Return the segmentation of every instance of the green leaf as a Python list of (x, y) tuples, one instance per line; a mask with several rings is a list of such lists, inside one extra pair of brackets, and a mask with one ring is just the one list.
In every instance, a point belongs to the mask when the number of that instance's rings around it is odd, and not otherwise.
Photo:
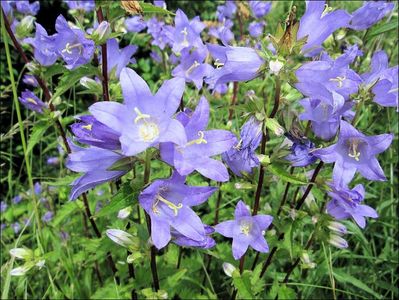
[(168, 286), (173, 287), (178, 285), (180, 280), (183, 278), (187, 271), (188, 270), (184, 268), (182, 269), (181, 269), (174, 274), (170, 276), (167, 278)]
[(252, 272), (246, 270), (241, 275), (237, 270), (233, 272), (233, 283), (238, 292), (241, 297), (241, 298), (248, 299), (254, 299), (254, 296), (251, 289), (251, 274)]
[(267, 166), (267, 170), (271, 172), (273, 174), (277, 176), (284, 181), (287, 182), (294, 184), (301, 185), (307, 185), (308, 183), (304, 178), (293, 175), (288, 172), (281, 167), (275, 164), (271, 164)]
[(34, 146), (41, 140), (42, 140), (44, 134), (51, 124), (48, 122), (41, 122), (36, 124), (35, 124), (30, 135), (27, 147), (27, 152), (28, 154), (32, 151)]
[(373, 28), (366, 36), (368, 38), (370, 38), (384, 33), (392, 30), (397, 29), (398, 19), (397, 17), (395, 18), (396, 17), (392, 18), (390, 22), (382, 24)]
[(135, 199), (136, 200), (139, 193), (140, 189), (138, 186), (134, 188), (132, 188), (130, 184), (124, 184), (120, 190), (112, 197), (110, 203), (102, 208), (96, 215), (96, 217), (101, 217), (116, 213), (117, 212), (122, 209), (133, 204)]
[(141, 2), (140, 5), (142, 9), (144, 14), (149, 13), (155, 13), (164, 14), (175, 15), (175, 14), (171, 12), (160, 7), (154, 6), (153, 4)]
[(332, 272), (337, 281), (341, 282), (342, 283), (347, 283), (351, 284), (360, 289), (368, 293), (374, 297), (378, 299), (382, 299), (384, 297), (373, 290), (367, 285), (344, 271), (340, 271), (336, 269)]
[(77, 201), (72, 201), (65, 203), (61, 208), (61, 209), (57, 211), (57, 213), (55, 217), (51, 223), (53, 226), (57, 226), (67, 217), (73, 215), (71, 214), (80, 208), (76, 202)]
[(62, 77), (51, 99), (51, 102), (55, 99), (60, 96), (67, 91), (79, 81), (82, 77), (86, 76), (90, 76), (97, 75), (100, 77), (100, 75), (97, 67), (86, 65), (75, 70), (67, 71)]

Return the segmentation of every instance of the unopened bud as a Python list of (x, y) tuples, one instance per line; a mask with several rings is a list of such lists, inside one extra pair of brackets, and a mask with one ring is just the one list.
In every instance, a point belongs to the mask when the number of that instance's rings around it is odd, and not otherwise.
[(138, 249), (139, 245), (139, 239), (126, 232), (118, 229), (108, 229), (110, 230), (106, 230), (106, 233), (109, 238), (116, 243), (126, 248), (134, 250)]
[(139, 259), (143, 257), (141, 253), (139, 252), (135, 252), (129, 255), (128, 256), (126, 262), (130, 264), (131, 263), (132, 263), (138, 259)]
[(280, 136), (282, 136), (283, 135), (285, 131), (283, 127), (279, 124), (277, 120), (272, 118), (267, 118), (265, 124), (268, 129), (272, 131), (275, 135)]
[(278, 60), (271, 60), (269, 63), (270, 72), (275, 75), (278, 75), (284, 64), (282, 64), (284, 63)]
[(13, 276), (24, 276), (32, 267), (32, 265), (31, 264), (27, 264), (20, 267), (15, 268), (10, 271), (10, 275)]
[(223, 266), (223, 270), (228, 277), (232, 277), (233, 272), (236, 270), (236, 267), (229, 263), (225, 262), (224, 262), (222, 266)]
[(29, 249), (23, 248), (14, 248), (9, 251), (10, 255), (18, 259), (28, 260), (32, 259), (34, 255), (33, 256), (33, 251)]
[(270, 162), (270, 157), (268, 155), (258, 154), (257, 157), (262, 166), (265, 166), (269, 165), (271, 161)]
[(132, 207), (130, 206), (128, 207), (127, 207), (123, 209), (119, 210), (117, 217), (120, 219), (126, 219), (130, 214), (132, 210)]
[(334, 232), (342, 235), (347, 233), (347, 229), (346, 226), (340, 223), (335, 221), (332, 221), (328, 223), (328, 228)]
[(247, 182), (238, 182), (234, 184), (234, 187), (237, 189), (241, 190), (245, 190), (252, 189), (253, 187), (253, 185)]
[(111, 29), (110, 24), (106, 21), (102, 21), (98, 26), (93, 32), (91, 37), (95, 42), (96, 44), (100, 45), (105, 43), (109, 37), (111, 33)]
[(303, 252), (301, 258), (301, 259), (303, 263), (303, 267), (305, 268), (312, 269), (316, 267), (316, 264), (312, 261), (311, 260), (309, 254), (307, 252)]
[(45, 264), (45, 260), (43, 259), (44, 260), (40, 260), (35, 264), (40, 270)]
[(19, 38), (21, 38), (25, 37), (33, 30), (34, 26), (35, 17), (28, 15), (24, 17), (16, 27), (16, 33)]
[(332, 245), (338, 248), (343, 249), (348, 247), (348, 245), (347, 241), (340, 236), (339, 235), (331, 234), (328, 242)]
[(80, 79), (80, 84), (88, 89), (94, 90), (98, 90), (101, 91), (102, 87), (100, 83), (96, 81), (95, 80), (85, 76)]

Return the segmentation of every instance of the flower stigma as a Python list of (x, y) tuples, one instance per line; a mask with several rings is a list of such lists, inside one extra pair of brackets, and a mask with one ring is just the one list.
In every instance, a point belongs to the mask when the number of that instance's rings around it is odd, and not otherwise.
[(152, 211), (156, 214), (159, 215), (160, 213), (158, 207), (157, 209), (157, 204), (158, 206), (159, 202), (162, 202), (168, 206), (166, 207), (168, 207), (174, 211), (174, 215), (177, 216), (178, 214), (178, 210), (182, 208), (184, 204), (180, 203), (177, 205), (169, 201), (160, 195), (157, 195), (156, 200), (152, 207)]

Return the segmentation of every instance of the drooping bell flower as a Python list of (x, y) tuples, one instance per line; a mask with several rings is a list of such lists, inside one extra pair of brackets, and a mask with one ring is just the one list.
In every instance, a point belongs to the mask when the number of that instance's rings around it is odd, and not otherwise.
[(358, 92), (359, 85), (362, 83), (362, 79), (357, 73), (350, 69), (350, 64), (354, 61), (356, 57), (362, 54), (358, 49), (357, 45), (355, 45), (350, 47), (340, 56), (335, 60), (331, 59), (327, 54), (323, 54), (321, 60), (309, 62), (304, 64), (295, 72), (299, 83), (296, 86), (300, 92), (307, 96), (312, 97), (318, 92), (318, 86), (315, 86), (314, 83), (320, 83), (330, 91), (333, 91), (343, 96), (345, 100), (349, 99), (350, 95)]
[(23, 80), (24, 83), (31, 86), (36, 87), (38, 86), (38, 83), (35, 77), (36, 76), (34, 76), (30, 74), (25, 74), (22, 80)]
[(187, 138), (187, 142), (183, 144), (178, 145), (170, 143), (160, 143), (161, 159), (175, 167), (178, 173), (184, 176), (190, 174), (195, 170), (206, 177), (216, 181), (227, 181), (229, 177), (227, 170), (223, 163), (210, 157), (223, 153), (232, 147), (235, 142), (235, 137), (231, 132), (224, 130), (206, 130), (209, 118), (209, 104), (205, 97), (202, 97), (199, 102), (195, 110), (191, 115), (191, 111), (187, 110), (178, 114), (177, 118), (184, 127)]
[(84, 64), (88, 63), (91, 59), (95, 49), (94, 41), (85, 38), (85, 33), (81, 29), (75, 28), (71, 28), (64, 17), (61, 15), (57, 17), (55, 26), (58, 34), (56, 35), (55, 44), (55, 48), (57, 52), (63, 59), (67, 63), (66, 67), (69, 69), (74, 69)]
[(204, 249), (208, 249), (213, 247), (217, 244), (216, 243), (213, 238), (209, 237), (215, 231), (211, 226), (205, 225), (204, 224), (205, 236), (204, 240), (200, 241), (194, 240), (187, 237), (176, 230), (172, 228), (171, 230), (172, 242), (179, 246), (187, 247), (191, 247)]
[(312, 153), (315, 148), (315, 144), (305, 137), (297, 137), (290, 133), (286, 133), (287, 138), (293, 142), (290, 148), (291, 153), (284, 158), (289, 161), (293, 167), (305, 167), (310, 165), (314, 163), (317, 159)]
[(248, 30), (251, 36), (255, 38), (259, 37), (263, 34), (264, 30), (264, 27), (266, 23), (263, 21), (259, 22), (251, 22), (248, 26)]
[(243, 201), (239, 201), (235, 210), (235, 219), (223, 222), (215, 226), (215, 231), (224, 236), (233, 239), (232, 250), (234, 259), (238, 260), (244, 255), (250, 245), (255, 250), (262, 253), (268, 253), (269, 248), (264, 236), (266, 230), (270, 225), (272, 223), (273, 217), (268, 215), (259, 215), (251, 216), (249, 209), (247, 207)]
[(375, 52), (371, 60), (371, 71), (362, 75), (363, 83), (367, 88), (371, 88), (372, 93), (374, 94), (373, 101), (377, 103), (382, 106), (389, 107), (396, 107), (399, 112), (398, 93), (398, 66), (390, 67), (389, 68), (388, 57), (382, 49), (381, 51)]
[(56, 51), (55, 42), (57, 35), (48, 36), (46, 31), (39, 23), (35, 23), (36, 27), (35, 38), (28, 38), (24, 39), (24, 42), (32, 45), (34, 49), (34, 58), (40, 65), (45, 66), (49, 66), (53, 65), (59, 56)]
[(265, 1), (261, 0), (263, 1), (250, 1), (248, 2), (251, 9), (252, 15), (256, 18), (262, 18), (269, 13), (272, 6), (272, 3), (269, 1)]
[(342, 27), (347, 27), (351, 18), (350, 14), (343, 10), (337, 10), (330, 12), (330, 8), (325, 6), (325, 1), (307, 1), (306, 2), (306, 9), (305, 13), (300, 20), (300, 24), (297, 36), (297, 41), (307, 36), (307, 41), (302, 50), (305, 56), (314, 56), (319, 54), (322, 49), (322, 44), (327, 38), (329, 36), (338, 29)]
[(200, 243), (206, 243), (208, 238), (203, 224), (200, 219), (190, 207), (204, 203), (217, 189), (213, 187), (199, 187), (189, 186), (185, 184), (185, 177), (179, 175), (176, 171), (170, 178), (166, 179), (155, 180), (152, 184), (142, 191), (139, 196), (139, 203), (149, 215), (151, 219), (151, 238), (154, 245), (159, 249), (165, 247), (171, 239), (173, 230), (178, 231), (178, 242), (179, 240), (179, 235)]
[(256, 150), (260, 143), (262, 135), (262, 124), (252, 116), (242, 127), (240, 135), (240, 140), (236, 142), (234, 146), (222, 155), (222, 158), (233, 172), (236, 175), (241, 177), (243, 172), (248, 173), (252, 173), (252, 169), (259, 166), (260, 162), (256, 155)]
[(120, 137), (122, 153), (127, 156), (132, 156), (136, 155), (150, 147), (155, 147), (161, 142), (171, 142), (180, 145), (186, 144), (187, 140), (184, 129), (181, 123), (171, 118), (177, 110), (186, 85), (182, 78), (175, 78), (164, 82), (155, 95), (152, 94), (146, 82), (131, 69), (123, 68), (120, 78), (124, 100), (124, 104), (111, 101), (98, 102), (90, 106), (89, 110), (94, 117), (99, 121), (116, 132)]
[(88, 148), (83, 148), (72, 143), (70, 143), (73, 152), (69, 154), (66, 163), (66, 167), (75, 172), (85, 173), (71, 183), (72, 188), (69, 196), (70, 200), (75, 200), (79, 195), (103, 183), (118, 179), (129, 171), (128, 169), (119, 168), (114, 170), (113, 167), (119, 162), (126, 158), (124, 156), (117, 152), (92, 146)]
[(203, 85), (204, 77), (210, 76), (209, 75), (213, 69), (210, 65), (204, 62), (208, 52), (207, 53), (206, 47), (202, 47), (202, 49), (197, 49), (191, 52), (186, 48), (182, 50), (180, 64), (172, 70), (172, 76), (184, 78), (186, 82), (192, 82), (199, 91)]
[(227, 43), (234, 39), (234, 34), (231, 30), (234, 24), (230, 19), (224, 19), (222, 23), (216, 26), (213, 26), (209, 28), (209, 35), (214, 37), (220, 40), (224, 43)]
[(119, 139), (120, 135), (115, 131), (98, 121), (94, 117), (90, 115), (86, 115), (77, 117), (78, 122), (71, 125), (71, 129), (74, 135), (76, 140), (81, 143), (94, 146), (101, 148), (112, 150), (116, 150), (121, 149), (121, 145)]
[(341, 121), (340, 126), (340, 130), (337, 143), (325, 148), (316, 150), (312, 153), (326, 163), (330, 163), (335, 162), (333, 172), (333, 181), (338, 186), (346, 186), (352, 179), (357, 171), (364, 177), (369, 180), (385, 181), (386, 179), (383, 171), (376, 157), (380, 153), (386, 150), (390, 145), (393, 138), (393, 134), (382, 134), (374, 136), (367, 136), (357, 130), (351, 125), (345, 121)]
[(331, 187), (332, 191), (328, 193), (332, 200), (327, 203), (327, 212), (337, 220), (342, 220), (352, 218), (361, 228), (365, 228), (366, 222), (365, 217), (378, 218), (377, 212), (371, 207), (367, 205), (360, 204), (364, 199), (365, 194), (365, 190), (362, 184), (358, 184), (352, 190), (345, 186), (337, 186), (333, 184), (329, 186)]
[(217, 19), (221, 22), (226, 18), (228, 19), (232, 19), (235, 14), (237, 10), (237, 7), (234, 1), (226, 1), (225, 4), (217, 6), (217, 10), (216, 15)]
[(208, 49), (215, 61), (214, 64), (216, 68), (213, 71), (207, 80), (211, 85), (215, 85), (229, 82), (240, 81), (247, 81), (253, 79), (259, 75), (258, 71), (264, 63), (264, 61), (253, 48), (244, 47), (222, 46), (214, 44), (207, 44)]
[(33, 16), (37, 14), (40, 8), (40, 2), (38, 1), (31, 3), (27, 0), (19, 0), (15, 2), (15, 6), (17, 11), (23, 14), (33, 15)]
[(126, 19), (124, 23), (127, 31), (130, 32), (140, 32), (146, 28), (147, 26), (145, 21), (144, 21), (142, 16), (133, 16), (133, 17)]
[(395, 5), (393, 2), (389, 3), (384, 1), (365, 1), (362, 7), (361, 7), (352, 13), (352, 16), (348, 27), (355, 30), (363, 30), (367, 29), (379, 21), (392, 11)]
[(25, 91), (21, 93), (21, 97), (19, 97), (19, 101), (27, 108), (41, 114), (43, 113), (43, 109), (47, 107), (47, 105), (38, 98), (33, 92), (26, 89)]

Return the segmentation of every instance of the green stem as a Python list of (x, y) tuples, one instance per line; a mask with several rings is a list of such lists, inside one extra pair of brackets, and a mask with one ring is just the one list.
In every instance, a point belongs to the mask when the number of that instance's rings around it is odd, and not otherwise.
[(14, 78), (10, 52), (4, 22), (4, 18), (1, 18), (1, 25), (2, 33), (6, 54), (7, 62), (12, 89), (14, 105), (16, 110), (19, 128), (24, 155), (24, 159), (26, 167), (30, 189), (31, 189), (32, 202), (35, 216), (38, 233), (36, 236), (38, 245), (43, 252), (43, 247), (41, 243), (41, 222), (37, 204), (38, 204), (34, 190), (33, 180), (32, 175), (32, 171), (27, 150), (27, 146), (25, 136), (23, 123), (18, 98), (15, 81)]

